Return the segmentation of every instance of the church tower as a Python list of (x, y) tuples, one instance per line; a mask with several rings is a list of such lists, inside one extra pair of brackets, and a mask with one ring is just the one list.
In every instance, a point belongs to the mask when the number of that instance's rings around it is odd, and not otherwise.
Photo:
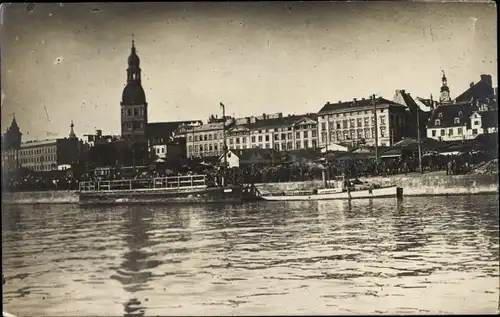
[(3, 136), (3, 142), (2, 147), (6, 149), (19, 149), (21, 146), (22, 133), (21, 133), (15, 117), (15, 114), (13, 114), (13, 118), (10, 126), (6, 132)]
[(449, 88), (447, 84), (447, 79), (444, 70), (441, 72), (443, 73), (442, 80), (442, 85), (440, 91), (440, 96), (439, 100), (441, 104), (443, 104), (450, 103), (451, 101)]
[(131, 53), (128, 58), (127, 79), (127, 84), (123, 91), (121, 105), (121, 135), (123, 139), (144, 140), (146, 137), (146, 131), (148, 119), (147, 114), (147, 104), (144, 90), (141, 83), (141, 77), (140, 60), (137, 54), (134, 41), (132, 41)]

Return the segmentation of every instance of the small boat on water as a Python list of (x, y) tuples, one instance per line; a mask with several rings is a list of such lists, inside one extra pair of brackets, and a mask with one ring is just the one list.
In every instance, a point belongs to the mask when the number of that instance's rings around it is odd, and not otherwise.
[(403, 194), (403, 188), (396, 186), (383, 186), (370, 185), (362, 187), (351, 186), (350, 181), (348, 185), (343, 177), (339, 177), (322, 189), (310, 190), (302, 190), (262, 195), (258, 198), (262, 200), (273, 201), (296, 201), (319, 200), (339, 200), (362, 199), (385, 198), (402, 198)]

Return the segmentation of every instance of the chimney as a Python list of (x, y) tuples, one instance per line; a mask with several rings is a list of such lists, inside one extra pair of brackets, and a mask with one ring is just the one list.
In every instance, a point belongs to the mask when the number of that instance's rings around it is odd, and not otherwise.
[(330, 105), (330, 101), (328, 101), (327, 100), (326, 105)]
[(283, 118), (283, 114), (282, 113), (278, 113), (278, 116), (280, 119)]
[(353, 102), (356, 103), (357, 101), (357, 99), (355, 98), (353, 98)]
[(366, 100), (364, 97), (362, 99), (363, 101)]
[(250, 117), (246, 117), (246, 121), (248, 125), (249, 124), (251, 123), (251, 118)]
[(481, 77), (481, 81), (486, 83), (490, 86), (492, 86), (492, 80), (491, 75), (482, 74), (480, 77)]
[(266, 113), (262, 113), (264, 114), (262, 115), (263, 119), (266, 119)]
[(405, 90), (403, 89), (404, 90), (400, 90), (401, 94), (405, 94)]
[(338, 103), (339, 104), (343, 103), (339, 100)]

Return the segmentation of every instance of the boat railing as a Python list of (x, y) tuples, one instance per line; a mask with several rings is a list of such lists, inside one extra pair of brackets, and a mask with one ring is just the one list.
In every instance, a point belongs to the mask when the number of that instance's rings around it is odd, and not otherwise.
[(185, 176), (172, 176), (168, 177), (146, 178), (134, 179), (112, 180), (86, 181), (78, 183), (80, 192), (97, 191), (107, 191), (130, 190), (161, 189), (176, 189), (203, 188), (207, 187), (205, 175), (189, 175)]

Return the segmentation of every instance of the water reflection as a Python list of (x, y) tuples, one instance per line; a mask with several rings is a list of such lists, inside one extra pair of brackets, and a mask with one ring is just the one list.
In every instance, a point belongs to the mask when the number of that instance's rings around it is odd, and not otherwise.
[(128, 316), (161, 315), (266, 315), (279, 313), (304, 314), (482, 313), (495, 311), (498, 300), (499, 221), (498, 197), (406, 198), (401, 202), (391, 199), (303, 202), (259, 202), (242, 206), (207, 205), (203, 206), (148, 207), (144, 206), (82, 209), (76, 207), (48, 206), (43, 207), (11, 206), (2, 212), (4, 271), (7, 277), (3, 302), (7, 311), (24, 316), (46, 315), (55, 316), (119, 315)]

